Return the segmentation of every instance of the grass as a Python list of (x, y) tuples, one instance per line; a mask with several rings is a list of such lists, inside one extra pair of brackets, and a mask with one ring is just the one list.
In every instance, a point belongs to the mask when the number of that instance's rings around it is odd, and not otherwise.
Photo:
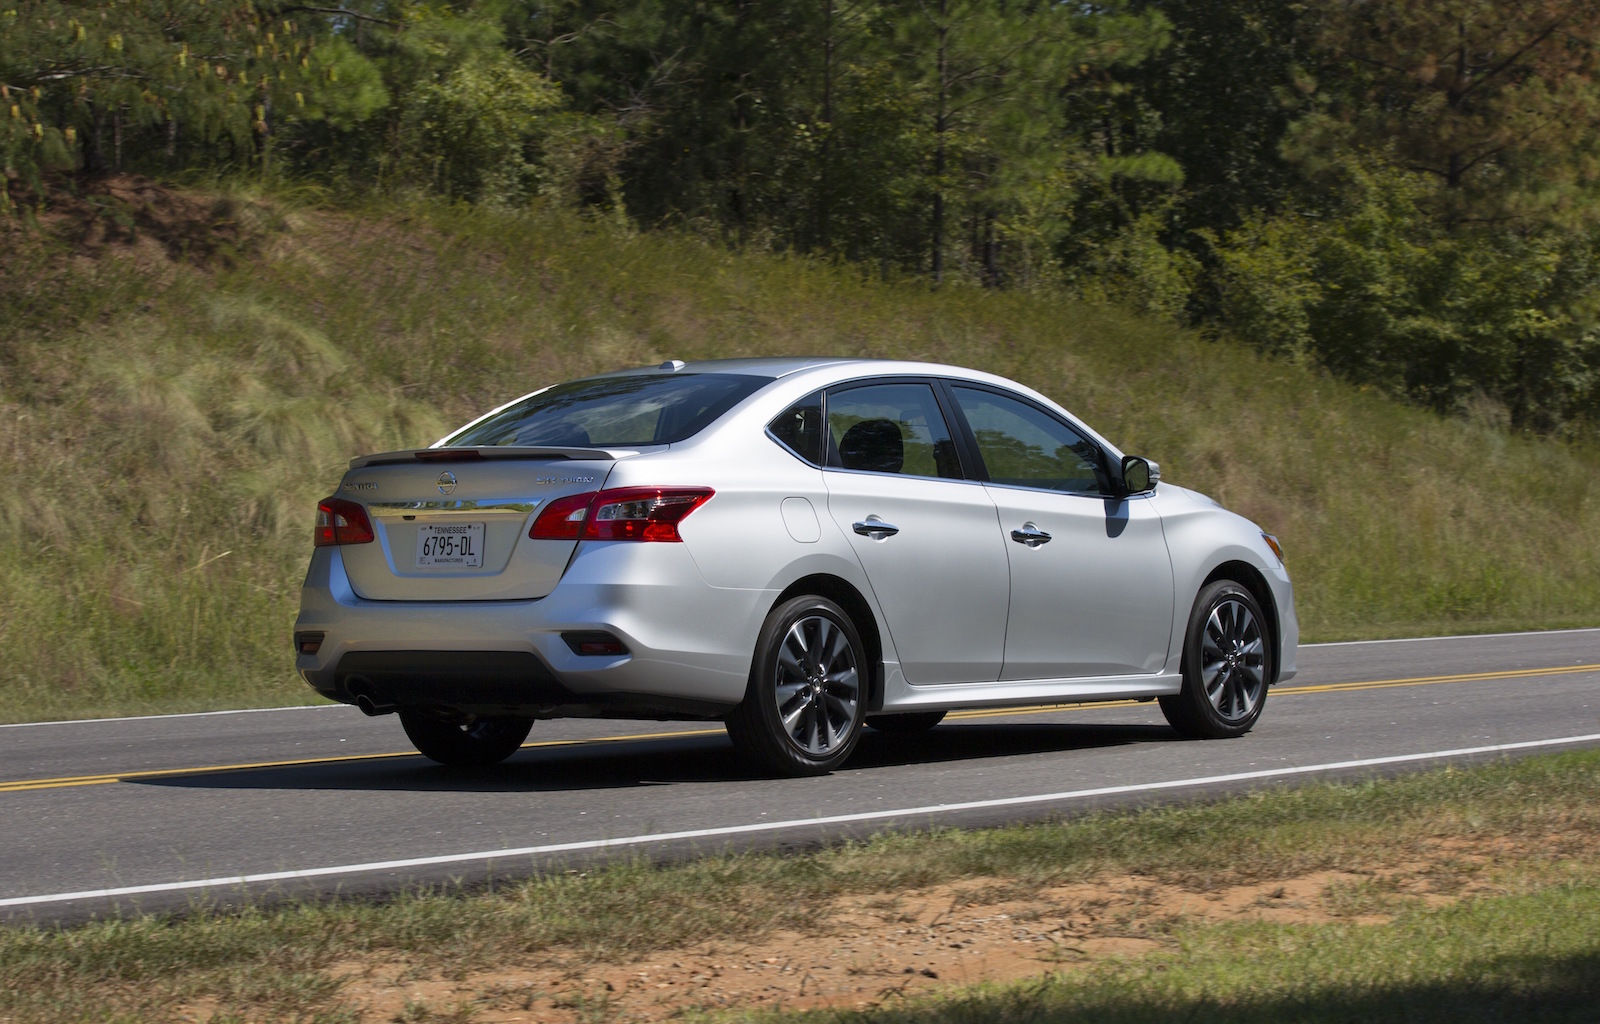
[[(890, 835), (802, 856), (723, 855), (663, 868), (633, 861), (581, 874), (554, 874), (475, 893), (412, 893), (381, 904), (345, 901), (100, 922), (73, 929), (0, 928), (0, 1019), (12, 1024), (87, 1021), (168, 1021), (203, 1006), (210, 1020), (351, 1021), (368, 1018), (348, 988), (350, 964), (377, 963), (394, 980), (473, 979), (561, 959), (586, 969), (710, 941), (754, 941), (781, 931), (828, 939), (837, 909), (851, 896), (893, 904), (908, 892), (965, 879), (986, 892), (1023, 899), (1056, 885), (1126, 879), (1202, 894), (1333, 870), (1364, 881), (1330, 886), (1323, 897), (1332, 919), (1312, 925), (1253, 920), (1221, 924), (1170, 913), (1113, 923), (1117, 933), (1137, 931), (1159, 947), (1144, 956), (1103, 958), (1018, 985), (951, 992), (901, 1008), (829, 1012), (801, 1019), (863, 1021), (1159, 1021), (1179, 1017), (1233, 1021), (1590, 1020), (1600, 989), (1600, 805), (1600, 752), (1582, 752), (1421, 774), (1390, 781), (1272, 789), (1215, 804), (1100, 813), (1069, 821), (982, 831)], [(412, 1019), (474, 1019), (484, 1002), (445, 1006), (416, 1002)], [(1469, 846), (1493, 857), (1439, 856)]]
[(786, 353), (873, 355), (949, 361), (1010, 375), (1059, 399), (1124, 448), (1159, 460), (1166, 480), (1203, 490), (1281, 536), (1288, 555), (1306, 640), (1600, 624), (1600, 455), (1594, 449), (1510, 435), (1489, 422), (1443, 419), (1337, 383), (1311, 369), (1048, 293), (996, 292), (864, 279), (855, 270), (773, 255), (736, 255), (685, 236), (630, 233), (565, 215), (419, 206), (333, 211), (257, 197), (223, 197), (206, 214), (229, 223), (233, 247), (174, 261), (148, 234), (93, 252), (9, 230), (0, 257), (0, 473), (17, 484), (0, 495), (0, 721), (303, 702), (311, 695), (293, 675), (289, 638), (314, 502), (333, 489), (347, 458), (365, 451), (424, 444), (480, 411), (550, 380), (663, 359)]

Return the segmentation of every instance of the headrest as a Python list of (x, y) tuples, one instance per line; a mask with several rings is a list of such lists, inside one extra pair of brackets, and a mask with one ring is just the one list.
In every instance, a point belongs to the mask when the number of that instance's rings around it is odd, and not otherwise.
[(883, 418), (860, 421), (847, 430), (838, 446), (843, 468), (888, 473), (900, 473), (904, 462), (904, 444), (899, 426), (893, 421)]

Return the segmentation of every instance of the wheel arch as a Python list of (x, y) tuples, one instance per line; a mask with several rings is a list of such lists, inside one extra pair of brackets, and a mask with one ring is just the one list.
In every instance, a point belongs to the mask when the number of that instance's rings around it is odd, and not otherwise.
[(1272, 658), (1270, 667), (1269, 684), (1276, 684), (1279, 675), (1282, 655), (1281, 631), (1278, 608), (1271, 588), (1263, 574), (1252, 564), (1238, 559), (1224, 562), (1213, 568), (1201, 583), (1196, 593), (1217, 580), (1232, 580), (1247, 589), (1258, 603), (1266, 619), (1266, 625), (1271, 641)]
[(792, 598), (803, 595), (813, 595), (825, 598), (839, 605), (850, 617), (865, 647), (870, 668), (865, 706), (868, 712), (881, 710), (883, 702), (884, 678), (884, 651), (882, 638), (876, 617), (869, 603), (856, 587), (840, 577), (827, 574), (812, 574), (796, 580), (782, 591), (768, 609), (768, 613)]

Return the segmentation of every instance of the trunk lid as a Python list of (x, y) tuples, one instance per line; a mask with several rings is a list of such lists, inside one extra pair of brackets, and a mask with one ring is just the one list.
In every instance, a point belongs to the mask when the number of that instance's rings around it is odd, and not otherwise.
[(353, 460), (336, 496), (362, 504), (372, 522), (376, 540), (368, 544), (344, 544), (340, 549), (351, 586), (362, 599), (402, 601), (524, 600), (546, 596), (560, 580), (577, 541), (530, 539), (529, 531), (539, 511), (556, 498), (601, 489), (616, 457), (603, 450), (555, 448), (436, 448), (366, 456)]

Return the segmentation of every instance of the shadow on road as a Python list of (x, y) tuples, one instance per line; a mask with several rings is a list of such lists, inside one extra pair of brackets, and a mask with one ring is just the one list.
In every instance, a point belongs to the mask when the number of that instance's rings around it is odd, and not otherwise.
[[(770, 778), (755, 772), (738, 756), (724, 734), (697, 735), (526, 748), (502, 764), (485, 770), (442, 767), (421, 757), (385, 757), (273, 767), (202, 771), (151, 778), (128, 778), (124, 783), (167, 788), (401, 792), (550, 792), (617, 789), (649, 786), (764, 781)], [(1150, 742), (1173, 742), (1173, 733), (1164, 726), (1036, 723), (950, 723), (917, 735), (890, 735), (867, 729), (843, 773), (1036, 754), (1063, 753)]]

